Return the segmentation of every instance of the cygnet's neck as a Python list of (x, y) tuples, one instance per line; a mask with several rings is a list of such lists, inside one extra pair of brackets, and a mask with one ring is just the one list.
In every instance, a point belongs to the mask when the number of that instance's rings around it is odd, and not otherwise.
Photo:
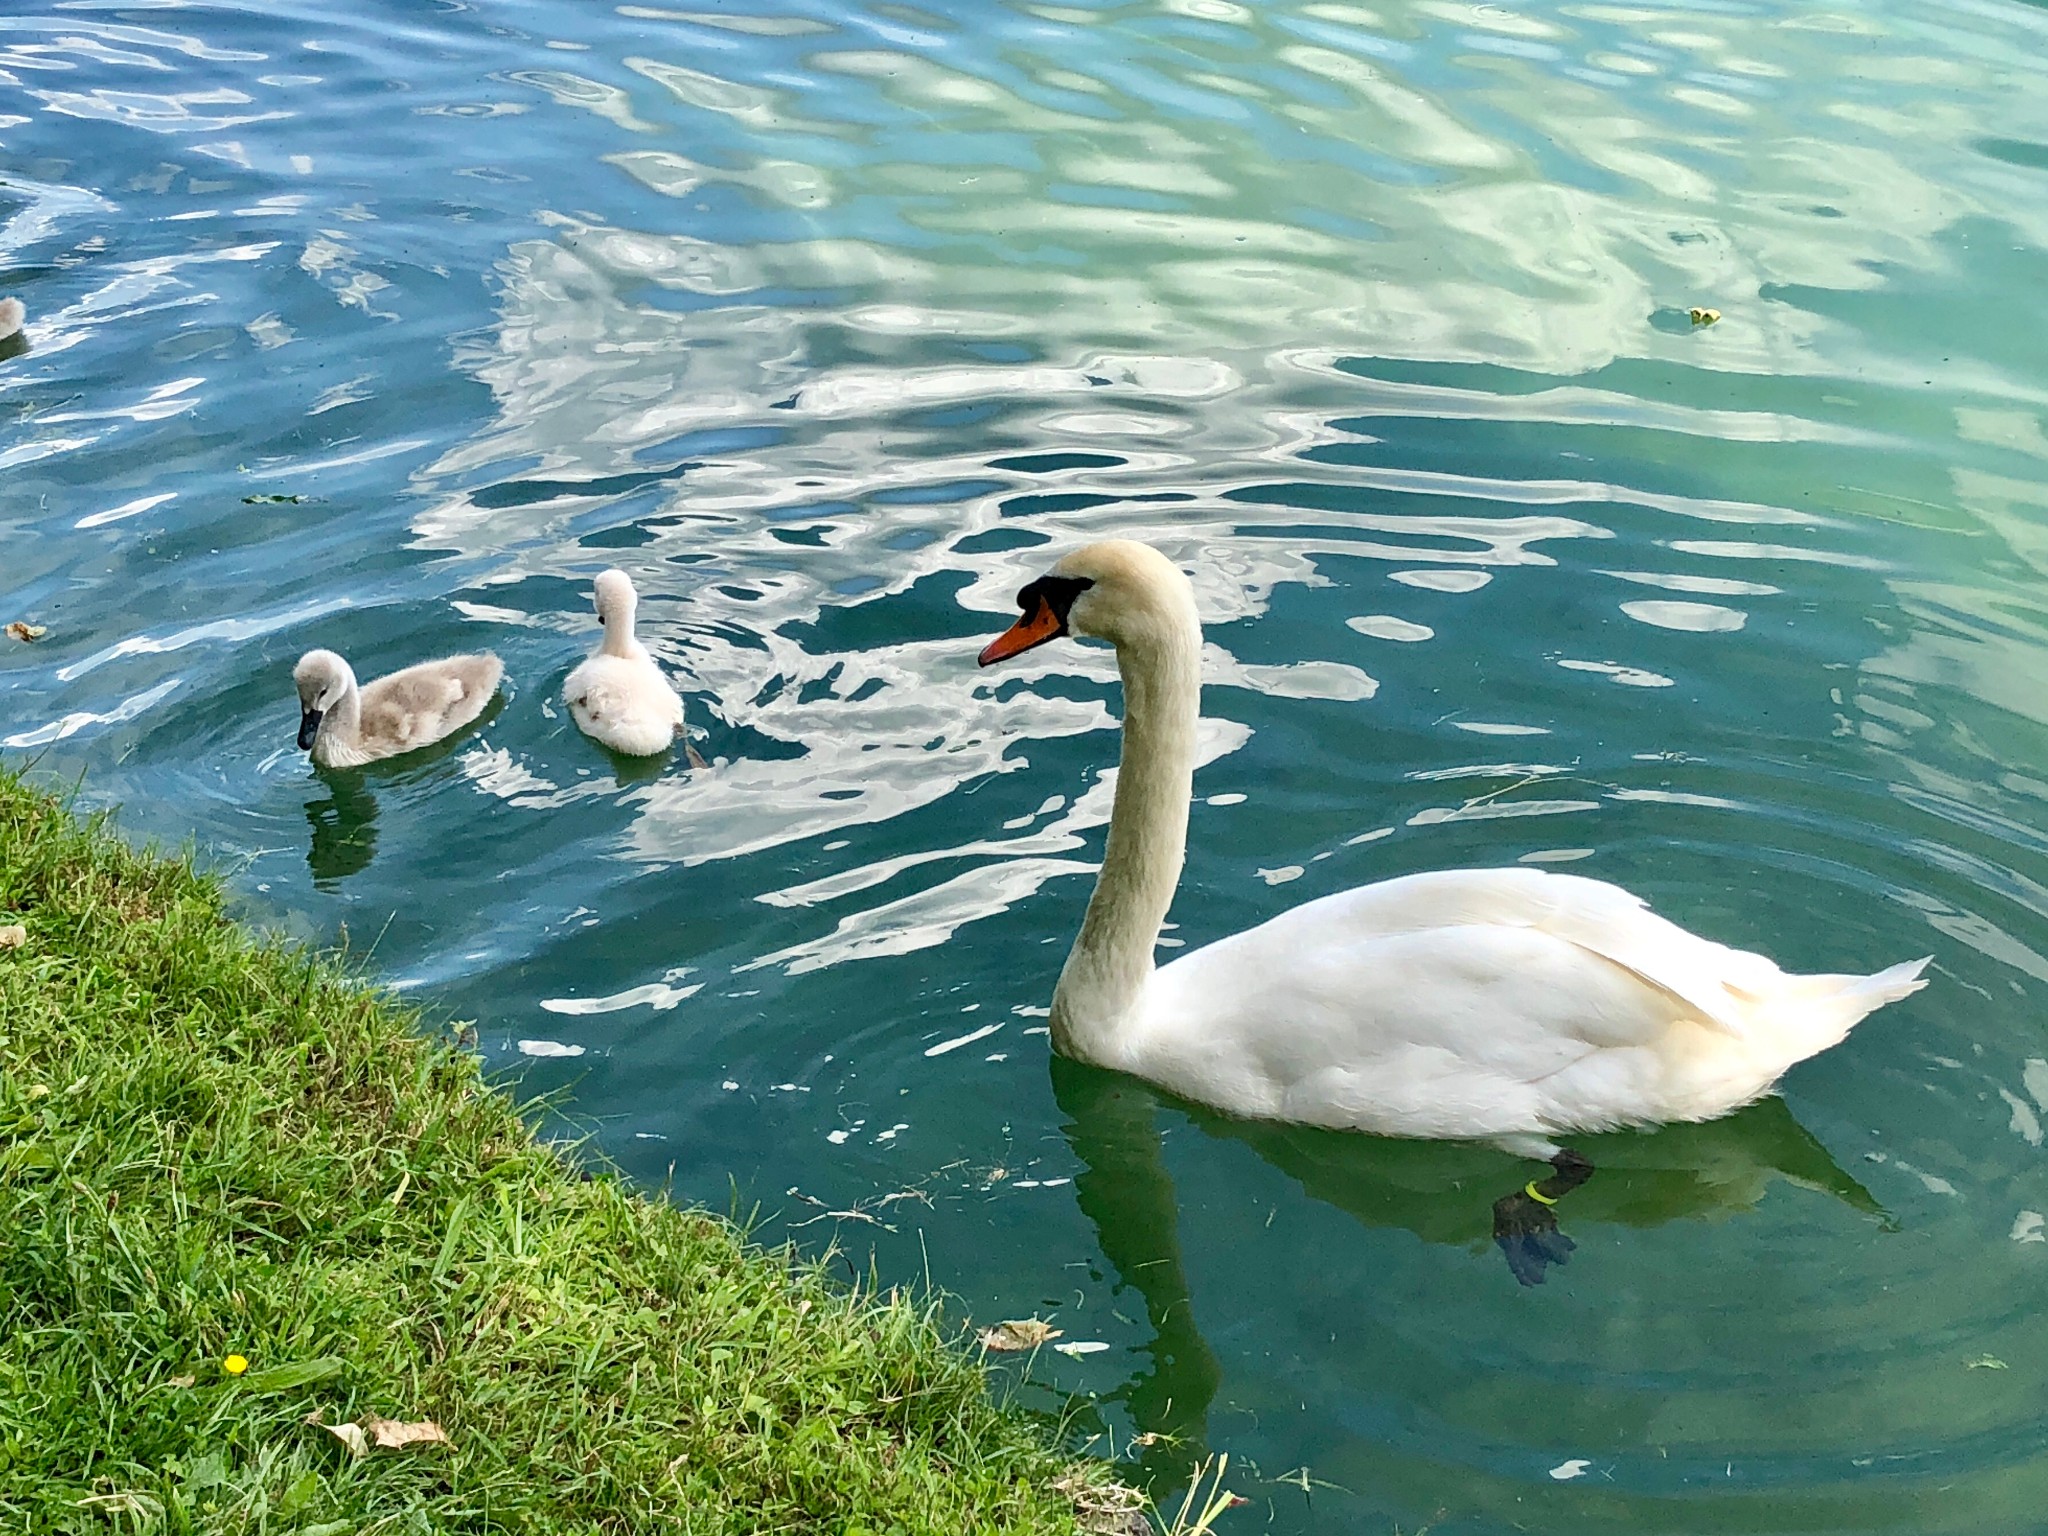
[(638, 642), (635, 632), (636, 606), (633, 602), (621, 602), (609, 606), (602, 616), (605, 637), (600, 647), (600, 653), (620, 658), (633, 659), (646, 654), (644, 647)]
[(1117, 646), (1125, 697), (1122, 749), (1104, 860), (1080, 931), (1055, 989), (1050, 1018), (1054, 1046), (1065, 1056), (1114, 1067), (1132, 1040), (1141, 994), (1154, 969), (1153, 953), (1183, 867), (1199, 716), (1201, 634), (1191, 612), (1185, 616), (1160, 614), (1160, 622)]
[(336, 702), (323, 713), (315, 737), (313, 756), (323, 767), (348, 767), (370, 760), (360, 747), (361, 694), (352, 672), (344, 675), (344, 687)]

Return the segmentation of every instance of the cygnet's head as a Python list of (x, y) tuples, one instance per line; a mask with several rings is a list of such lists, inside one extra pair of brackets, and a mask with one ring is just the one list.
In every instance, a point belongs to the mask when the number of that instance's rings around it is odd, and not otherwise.
[(355, 675), (344, 659), (332, 651), (320, 649), (306, 653), (295, 666), (294, 679), (302, 711), (298, 743), (300, 750), (311, 750), (323, 717), (356, 685)]
[(615, 568), (606, 570), (597, 577), (594, 584), (594, 604), (599, 620), (609, 626), (615, 614), (630, 623), (637, 607), (637, 592), (630, 578), (624, 571)]
[(984, 667), (1067, 634), (1100, 638), (1120, 647), (1160, 648), (1200, 632), (1191, 583), (1175, 565), (1152, 546), (1129, 540), (1108, 540), (1084, 546), (1058, 561), (1049, 573), (1025, 585), (1016, 598), (1023, 617), (979, 654)]

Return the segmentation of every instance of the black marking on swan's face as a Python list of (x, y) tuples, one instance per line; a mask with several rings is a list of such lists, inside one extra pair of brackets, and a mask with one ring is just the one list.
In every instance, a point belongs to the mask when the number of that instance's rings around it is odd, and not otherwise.
[(1069, 619), (1073, 603), (1095, 583), (1087, 578), (1047, 574), (1027, 584), (1019, 593), (1016, 601), (1023, 615), (1010, 629), (983, 648), (977, 660), (982, 667), (1010, 658), (1070, 633)]
[(1042, 601), (1058, 621), (1060, 634), (1068, 634), (1071, 608), (1080, 595), (1095, 585), (1091, 578), (1047, 574), (1032, 581), (1022, 588), (1017, 595), (1017, 607), (1027, 615), (1034, 613)]

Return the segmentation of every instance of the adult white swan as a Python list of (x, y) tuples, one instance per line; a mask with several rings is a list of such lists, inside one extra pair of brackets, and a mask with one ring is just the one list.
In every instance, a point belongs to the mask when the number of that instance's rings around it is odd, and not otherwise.
[(1924, 958), (1868, 975), (1789, 976), (1768, 959), (1702, 939), (1651, 913), (1636, 896), (1605, 882), (1523, 868), (1444, 871), (1405, 876), (1317, 899), (1155, 969), (1153, 951), (1182, 870), (1195, 757), (1201, 639), (1191, 584), (1163, 555), (1143, 544), (1107, 540), (1073, 552), (1018, 594), (1023, 618), (980, 653), (984, 667), (1069, 633), (1113, 643), (1126, 694), (1123, 745), (1104, 860), (1092, 899), (1051, 1001), (1051, 1040), (1061, 1054), (1134, 1075), (1231, 1115), (1409, 1137), (1481, 1139), (1552, 1161), (1556, 1174), (1496, 1204), (1496, 1235), (1525, 1283), (1563, 1256), (1547, 1207), (1591, 1173), (1591, 1165), (1555, 1140), (1568, 1133), (1714, 1118), (1762, 1096), (1790, 1066), (1835, 1044), (1868, 1012), (1920, 989)]

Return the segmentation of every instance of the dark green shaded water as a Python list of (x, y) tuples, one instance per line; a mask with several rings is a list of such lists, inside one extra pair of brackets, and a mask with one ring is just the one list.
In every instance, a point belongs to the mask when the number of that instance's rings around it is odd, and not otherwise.
[[(1028, 1402), (1094, 1398), (1083, 1422), (1163, 1476), (1228, 1449), (1246, 1530), (1991, 1532), (2032, 1528), (2045, 1501), (2042, 1115), (2048, 1112), (2048, 609), (2048, 13), (2031, 4), (1578, 6), (1271, 4), (716, 7), (57, 4), (0, 18), (0, 286), (31, 306), (30, 350), (0, 363), (6, 612), (50, 627), (35, 647), (0, 641), (0, 744), (227, 863), (255, 915), (357, 947), (587, 1121), (634, 1174), (873, 1261), (885, 1279), (931, 1277), (984, 1319), (1048, 1313), (1091, 1354), (1039, 1357)], [(1496, 1152), (1232, 1127), (1083, 1070), (1049, 1070), (1040, 1014), (1100, 850), (1116, 691), (1103, 653), (1065, 646), (991, 677), (972, 664), (1017, 586), (1073, 541), (1110, 532), (1154, 539), (1196, 572), (1212, 643), (1205, 765), (1174, 939), (1201, 942), (1343, 885), (1422, 868), (1537, 860), (1624, 882), (1693, 929), (1806, 969), (1863, 969), (1933, 950), (1935, 983), (1729, 1121), (1589, 1146), (1606, 1170), (1567, 1207), (1577, 1258), (1541, 1291), (1518, 1291), (1486, 1241), (1487, 1204), (1527, 1172)], [(495, 647), (514, 681), (502, 712), (439, 758), (322, 782), (294, 750), (290, 661), (320, 643), (373, 672), (452, 648)], [(576, 734), (554, 696), (592, 638), (588, 578), (616, 562), (641, 584), (645, 635), (682, 679), (710, 770), (624, 773)]]

